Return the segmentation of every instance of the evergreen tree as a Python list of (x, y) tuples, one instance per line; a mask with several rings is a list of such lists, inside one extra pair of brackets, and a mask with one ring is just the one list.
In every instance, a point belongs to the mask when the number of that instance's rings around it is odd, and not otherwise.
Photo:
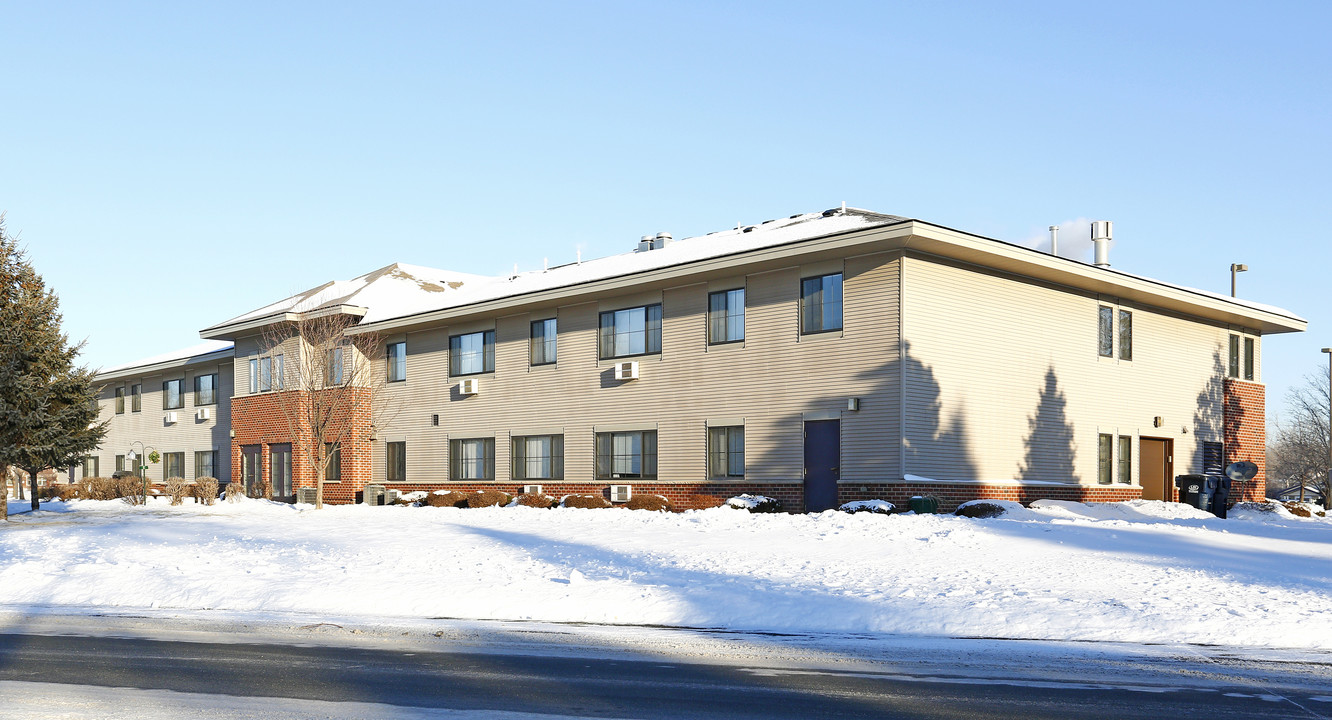
[(70, 466), (99, 445), (106, 431), (106, 422), (98, 423), (97, 394), (91, 370), (73, 365), (82, 345), (71, 344), (61, 329), (57, 295), (47, 288), (13, 238), (7, 235), (0, 215), (0, 468), (14, 466), (28, 472), (33, 510), (38, 509), (37, 474), (46, 469)]

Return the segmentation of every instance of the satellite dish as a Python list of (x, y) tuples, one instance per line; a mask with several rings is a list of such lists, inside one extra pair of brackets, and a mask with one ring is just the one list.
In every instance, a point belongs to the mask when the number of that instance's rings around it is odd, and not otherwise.
[(1238, 461), (1226, 467), (1224, 471), (1226, 476), (1235, 481), (1244, 480), (1249, 480), (1255, 477), (1258, 471), (1258, 467), (1254, 463), (1247, 461)]

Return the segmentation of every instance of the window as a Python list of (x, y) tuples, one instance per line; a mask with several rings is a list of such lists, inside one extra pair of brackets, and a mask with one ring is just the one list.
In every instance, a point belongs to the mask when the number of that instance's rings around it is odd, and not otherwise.
[(142, 397), (142, 388), (141, 384), (133, 384), (131, 387), (131, 412), (140, 412), (142, 407), (141, 403)]
[(83, 460), (82, 466), (83, 478), (100, 477), (99, 468), (99, 457), (95, 456), (85, 456)]
[(744, 477), (744, 429), (741, 425), (733, 427), (709, 427), (709, 476), (714, 477)]
[(632, 431), (628, 432), (598, 433), (596, 437), (596, 471), (598, 479), (634, 478), (655, 479), (657, 472), (657, 431)]
[(512, 454), (512, 472), (514, 480), (557, 480), (563, 478), (563, 435), (543, 435), (537, 436), (514, 437), (511, 442)]
[(709, 337), (709, 344), (717, 344), (744, 341), (745, 335), (745, 290), (741, 288), (733, 290), (710, 293), (708, 297)]
[(328, 350), (327, 371), (327, 384), (331, 386), (337, 386), (342, 385), (344, 380), (343, 365), (343, 355), (344, 348), (340, 347), (336, 347)]
[(476, 374), (494, 371), (495, 355), (495, 331), (485, 331), (450, 337), (450, 375), (455, 376)]
[(661, 353), (661, 333), (662, 305), (656, 304), (645, 306), (600, 313), (599, 359)]
[(120, 472), (128, 470), (125, 455), (115, 455), (115, 471)]
[(197, 451), (194, 453), (195, 471), (194, 475), (196, 479), (205, 477), (216, 478), (216, 465), (217, 451)]
[(1118, 439), (1117, 476), (1118, 482), (1122, 484), (1131, 484), (1132, 480), (1132, 437), (1120, 435)]
[(184, 452), (171, 452), (162, 454), (163, 464), (163, 475), (164, 479), (176, 477), (184, 477)]
[(1253, 338), (1246, 338), (1244, 340), (1244, 379), (1250, 381), (1254, 381), (1255, 346), (1255, 342)]
[(177, 409), (183, 407), (183, 379), (176, 379), (163, 382), (163, 409)]
[(325, 455), (328, 460), (325, 471), (325, 482), (340, 482), (341, 478), (341, 471), (340, 442), (330, 442), (325, 444)]
[(386, 447), (386, 479), (390, 482), (400, 482), (405, 480), (406, 470), (405, 442), (387, 442)]
[(1228, 368), (1228, 377), (1235, 378), (1239, 378), (1240, 368), (1240, 358), (1239, 343), (1240, 339), (1238, 335), (1231, 334), (1229, 337)]
[(456, 439), (450, 441), (450, 480), (493, 480), (495, 475), (494, 466), (494, 438), (477, 438), (475, 439)]
[(1098, 329), (1098, 352), (1101, 357), (1113, 357), (1113, 308), (1106, 306), (1099, 306)]
[(1121, 309), (1118, 314), (1119, 318), (1119, 328), (1118, 339), (1120, 359), (1124, 361), (1131, 361), (1133, 357), (1133, 342), (1132, 335), (1133, 327), (1132, 312)]
[[(249, 361), (250, 373), (250, 394), (272, 391), (273, 387), (273, 371), (274, 357), (264, 357), (260, 358), (253, 358)], [(282, 355), (275, 356), (278, 362), (279, 382), (281, 388)]]
[(115, 401), (114, 405), (116, 414), (123, 414), (125, 411), (125, 388), (121, 387), (115, 389)]
[(1098, 434), (1098, 483), (1104, 485), (1109, 485), (1112, 481), (1112, 468), (1113, 436), (1110, 434)]
[(833, 331), (842, 329), (843, 276), (840, 272), (822, 276), (803, 279), (801, 289), (801, 320), (802, 334), (808, 334)]
[(217, 403), (218, 374), (209, 374), (207, 375), (196, 375), (194, 379), (194, 406), (212, 405)]
[(280, 390), (284, 388), (284, 355), (278, 354), (273, 356), (273, 371), (274, 369), (273, 383), (276, 388)]
[(387, 382), (393, 382), (406, 381), (406, 361), (405, 342), (397, 342), (386, 345), (387, 369)]
[(530, 358), (531, 366), (556, 363), (557, 358), (556, 351), (557, 329), (557, 323), (555, 318), (535, 321), (531, 323)]

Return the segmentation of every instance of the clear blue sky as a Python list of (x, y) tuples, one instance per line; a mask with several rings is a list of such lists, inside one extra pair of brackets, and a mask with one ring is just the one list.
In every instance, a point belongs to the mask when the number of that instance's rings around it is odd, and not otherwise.
[(1285, 307), (1311, 320), (1308, 334), (1266, 338), (1264, 371), (1272, 410), (1300, 376), (1326, 366), (1318, 348), (1332, 344), (1328, 203), (1332, 3), (732, 3), (426, 3), (414, 4), (1, 3), (0, 207), (61, 299), (68, 332), (87, 341), (86, 363), (109, 366), (196, 343), (198, 329), (330, 279), (349, 278), (395, 261), (487, 274), (554, 263), (627, 251), (640, 235), (665, 229), (680, 237), (848, 203), (1017, 242), (1044, 236), (1046, 226), (1082, 217), (1116, 221), (1115, 268), (1225, 293), (1230, 262), (1245, 262), (1240, 297)]

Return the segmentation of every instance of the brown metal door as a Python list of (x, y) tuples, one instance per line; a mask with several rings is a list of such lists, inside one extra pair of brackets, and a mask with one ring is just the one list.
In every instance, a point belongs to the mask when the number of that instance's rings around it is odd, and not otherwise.
[(1171, 481), (1172, 440), (1145, 437), (1140, 439), (1140, 483), (1143, 489), (1142, 499), (1147, 500), (1173, 500), (1174, 496)]

